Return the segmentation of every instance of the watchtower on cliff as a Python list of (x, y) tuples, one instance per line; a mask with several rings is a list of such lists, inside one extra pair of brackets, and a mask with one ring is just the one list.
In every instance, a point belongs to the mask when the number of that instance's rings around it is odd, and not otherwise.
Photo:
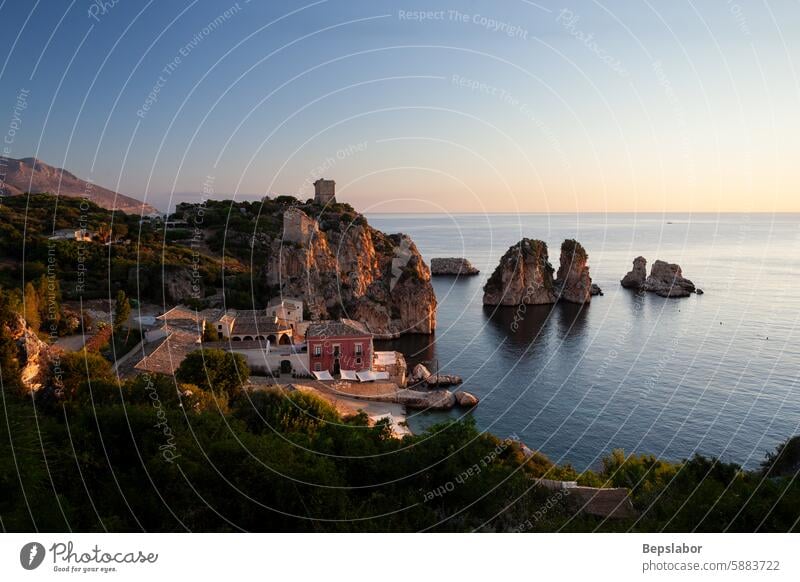
[(329, 203), (335, 203), (335, 181), (331, 180), (327, 180), (323, 178), (314, 182), (315, 192), (315, 202), (321, 205), (325, 205)]

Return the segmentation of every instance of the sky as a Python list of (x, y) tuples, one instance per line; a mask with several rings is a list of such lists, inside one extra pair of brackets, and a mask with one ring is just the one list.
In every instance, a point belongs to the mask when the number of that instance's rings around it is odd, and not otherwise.
[(0, 126), (5, 156), (36, 158), (163, 209), (205, 197), (250, 200), (279, 193), (311, 198), (315, 178), (323, 176), (337, 181), (337, 198), (365, 212), (800, 212), (796, 156), (800, 148), (800, 6), (794, 1), (719, 0), (715, 2), (466, 0), (404, 1), (371, 0), (253, 1), (32, 0), (28, 2), (0, 0), (0, 17), (4, 30), (0, 53)]

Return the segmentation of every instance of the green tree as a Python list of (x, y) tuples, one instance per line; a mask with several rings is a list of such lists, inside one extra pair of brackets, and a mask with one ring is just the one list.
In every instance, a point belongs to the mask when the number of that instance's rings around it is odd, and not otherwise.
[(127, 296), (123, 290), (119, 290), (116, 295), (114, 316), (113, 319), (113, 328), (115, 333), (118, 333), (126, 323), (131, 313), (131, 308)]
[(248, 379), (250, 372), (245, 359), (242, 355), (217, 349), (201, 349), (187, 355), (176, 372), (176, 378), (181, 382), (195, 385), (205, 390), (226, 394), (230, 399), (236, 396), (242, 391), (242, 384)]
[(220, 337), (218, 332), (214, 325), (207, 321), (206, 321), (204, 325), (203, 336), (203, 342), (216, 342), (220, 340)]
[(24, 301), (24, 316), (27, 323), (34, 331), (39, 332), (41, 325), (41, 320), (39, 308), (38, 294), (36, 289), (32, 283), (28, 282), (25, 286)]
[(116, 380), (109, 362), (97, 353), (84, 350), (63, 354), (55, 364), (53, 369), (54, 379), (56, 386), (63, 389), (65, 400), (88, 399), (88, 394), (83, 394), (88, 388), (87, 382), (103, 381), (103, 391), (106, 392), (107, 383)]

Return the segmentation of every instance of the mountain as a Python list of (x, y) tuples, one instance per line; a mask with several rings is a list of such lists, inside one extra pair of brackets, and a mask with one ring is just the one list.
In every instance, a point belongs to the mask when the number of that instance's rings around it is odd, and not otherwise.
[(130, 214), (149, 214), (157, 211), (155, 208), (138, 200), (88, 182), (63, 169), (51, 166), (35, 158), (16, 159), (0, 156), (0, 195), (19, 195), (26, 192), (39, 193), (50, 193), (68, 197), (87, 198), (102, 208), (121, 211)]

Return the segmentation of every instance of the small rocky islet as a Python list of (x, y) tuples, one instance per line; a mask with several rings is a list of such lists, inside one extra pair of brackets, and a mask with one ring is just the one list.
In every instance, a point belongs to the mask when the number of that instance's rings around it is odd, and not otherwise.
[(687, 297), (694, 293), (701, 295), (705, 292), (701, 289), (697, 288), (692, 281), (684, 277), (681, 267), (677, 264), (657, 260), (653, 263), (649, 277), (647, 273), (647, 261), (643, 256), (634, 258), (632, 270), (627, 273), (620, 282), (623, 287), (639, 291), (651, 292), (666, 298), (680, 298)]
[(459, 258), (449, 257), (447, 258), (432, 258), (430, 268), (431, 276), (475, 276), (480, 273), (479, 269), (475, 268), (467, 258)]

